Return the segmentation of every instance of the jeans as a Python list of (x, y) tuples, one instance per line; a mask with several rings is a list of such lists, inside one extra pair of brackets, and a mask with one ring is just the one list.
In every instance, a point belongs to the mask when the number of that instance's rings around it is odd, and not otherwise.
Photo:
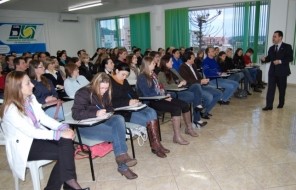
[(134, 112), (133, 111), (131, 117), (130, 121), (131, 123), (135, 123), (146, 127), (147, 123), (153, 120), (156, 120), (157, 118), (157, 114), (155, 110), (147, 106), (147, 107), (141, 110)]
[[(80, 134), (84, 137), (89, 139), (103, 141), (112, 142), (113, 144), (114, 153), (116, 157), (122, 154), (127, 153), (126, 136), (125, 121), (123, 117), (119, 115), (113, 115), (106, 121), (95, 126), (89, 127), (83, 127), (79, 128)], [(120, 170), (126, 170), (128, 167), (124, 164), (122, 164), (118, 166)]]
[[(175, 93), (171, 93), (172, 97), (177, 98), (186, 102), (189, 104), (193, 103), (192, 104), (193, 108), (197, 107), (197, 106), (202, 104), (201, 99), (202, 101), (202, 92), (201, 85), (199, 84), (192, 84), (187, 90), (183, 91), (177, 92), (177, 94)], [(200, 113), (195, 111), (193, 111), (193, 121), (197, 122), (198, 121), (200, 120)]]
[(230, 98), (237, 89), (239, 85), (239, 83), (235, 81), (227, 79), (218, 78), (217, 81), (216, 80), (217, 79), (210, 80), (210, 85), (216, 85), (216, 82), (217, 82), (218, 82), (218, 86), (224, 88), (224, 89), (222, 97), (222, 99), (220, 100), (225, 101), (229, 101)]
[[(51, 118), (55, 118), (54, 117), (56, 110), (56, 106), (52, 107), (51, 107), (45, 110), (45, 113), (51, 117)], [(63, 121), (65, 118), (64, 119), (64, 115), (62, 107), (62, 105), (59, 109), (58, 114), (56, 119), (59, 121)]]
[(230, 75), (227, 79), (232, 80), (233, 80), (239, 83), (244, 77), (244, 75), (243, 74), (239, 72), (240, 73), (235, 73)]
[(257, 81), (257, 76), (256, 78), (257, 74), (257, 69), (255, 68), (248, 68), (248, 70), (249, 72), (252, 77), (253, 81)]
[(202, 98), (204, 102), (205, 108), (205, 115), (209, 115), (208, 114), (216, 104), (222, 97), (223, 93), (219, 90), (214, 87), (210, 86), (206, 85), (208, 86), (202, 86)]

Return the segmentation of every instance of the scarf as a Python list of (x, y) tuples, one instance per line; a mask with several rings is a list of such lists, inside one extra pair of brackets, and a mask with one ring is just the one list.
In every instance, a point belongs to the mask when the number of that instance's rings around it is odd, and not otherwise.
[(37, 122), (37, 120), (32, 107), (31, 105), (32, 99), (33, 98), (29, 97), (25, 100), (25, 112), (27, 116), (31, 119), (33, 123), (35, 128), (37, 129), (41, 128), (41, 126), (39, 122), (38, 120)]

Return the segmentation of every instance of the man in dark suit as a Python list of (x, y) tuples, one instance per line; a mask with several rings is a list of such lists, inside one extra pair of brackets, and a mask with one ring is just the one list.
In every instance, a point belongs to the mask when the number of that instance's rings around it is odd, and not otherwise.
[(263, 63), (270, 62), (270, 66), (268, 74), (268, 89), (266, 99), (266, 106), (261, 110), (265, 111), (272, 110), (273, 108), (273, 104), (276, 88), (276, 86), (278, 86), (279, 94), (279, 103), (277, 107), (278, 109), (283, 108), (285, 100), (285, 93), (287, 85), (287, 76), (291, 74), (289, 63), (293, 61), (293, 51), (291, 45), (286, 43), (282, 42), (283, 35), (283, 31), (275, 31), (273, 35), (273, 41), (274, 45), (270, 47), (268, 51), (268, 55), (266, 57), (262, 57), (261, 60)]
[(204, 102), (205, 111), (201, 114), (201, 117), (205, 119), (209, 119), (209, 113), (216, 104), (221, 98), (222, 96), (222, 92), (214, 87), (208, 85), (209, 81), (209, 79), (203, 79), (199, 72), (197, 71), (197, 67), (194, 63), (195, 57), (193, 52), (187, 52), (183, 55), (184, 63), (181, 64), (179, 72), (182, 78), (186, 80), (188, 85), (195, 84), (193, 83), (198, 83), (202, 85), (201, 87), (202, 89), (202, 98)]

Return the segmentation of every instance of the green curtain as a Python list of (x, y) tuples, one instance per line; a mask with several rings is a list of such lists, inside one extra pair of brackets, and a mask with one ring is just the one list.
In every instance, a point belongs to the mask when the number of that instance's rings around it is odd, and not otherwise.
[(165, 46), (166, 48), (172, 46), (178, 48), (182, 46), (185, 47), (189, 47), (189, 37), (190, 39), (189, 32), (189, 23), (188, 8), (183, 8), (179, 9), (174, 9), (166, 10), (165, 13)]
[(270, 0), (264, 0), (262, 1), (257, 1), (238, 3), (234, 3), (234, 17), (233, 34), (235, 43), (233, 45), (234, 49), (241, 48), (245, 51), (249, 48), (253, 48), (254, 52), (252, 60), (253, 62), (257, 62), (258, 55), (263, 55), (266, 49), (268, 34), (268, 15)]
[(147, 48), (151, 48), (151, 43), (150, 24), (150, 14), (149, 12), (147, 13), (133, 14), (129, 16), (130, 20), (130, 29), (131, 41), (131, 45), (134, 46), (141, 48), (143, 53)]

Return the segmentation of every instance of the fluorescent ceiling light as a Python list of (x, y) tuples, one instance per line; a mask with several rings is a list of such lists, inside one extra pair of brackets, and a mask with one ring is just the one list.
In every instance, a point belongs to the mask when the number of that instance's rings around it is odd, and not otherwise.
[(92, 7), (104, 5), (103, 4), (101, 1), (93, 1), (91, 2), (83, 3), (76, 5), (68, 7), (68, 11), (73, 11), (83, 9)]
[(11, 0), (0, 0), (0, 4), (2, 4), (9, 1)]

